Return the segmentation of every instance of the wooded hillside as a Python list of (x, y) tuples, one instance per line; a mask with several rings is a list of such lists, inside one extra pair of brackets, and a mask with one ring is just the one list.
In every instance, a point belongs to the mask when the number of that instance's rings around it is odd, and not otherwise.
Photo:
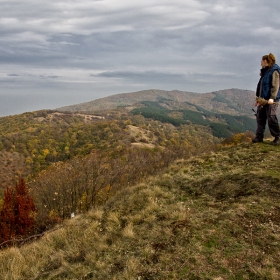
[[(173, 110), (165, 108), (163, 103), (145, 101), (138, 108), (128, 112), (122, 109), (107, 112), (99, 115), (78, 113), (65, 113), (53, 111), (40, 111), (0, 118), (0, 145), (1, 153), (0, 168), (2, 176), (2, 188), (17, 180), (20, 175), (24, 176), (36, 174), (41, 171), (46, 169), (53, 163), (68, 160), (76, 156), (84, 156), (97, 149), (101, 152), (114, 151), (118, 146), (129, 147), (138, 143), (142, 146), (151, 144), (155, 147), (168, 147), (172, 149), (177, 145), (189, 145), (193, 147), (203, 146), (205, 142), (210, 145), (217, 142), (219, 138), (227, 137), (231, 134), (255, 129), (255, 121), (245, 116), (234, 116), (223, 114), (214, 114), (199, 107), (192, 105), (193, 109), (185, 109)], [(138, 132), (136, 133), (131, 130), (131, 125), (135, 127)]]

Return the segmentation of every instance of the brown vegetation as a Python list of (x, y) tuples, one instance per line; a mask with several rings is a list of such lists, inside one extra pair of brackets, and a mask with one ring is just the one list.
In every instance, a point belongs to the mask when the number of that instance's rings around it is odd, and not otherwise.
[[(256, 279), (278, 280), (280, 276), (279, 255), (280, 247), (280, 221), (279, 216), (280, 180), (279, 169), (277, 165), (280, 150), (266, 142), (259, 144), (244, 143), (236, 145), (233, 140), (230, 147), (228, 140), (227, 147), (205, 155), (175, 161), (163, 174), (147, 178), (140, 184), (123, 189), (115, 195), (103, 206), (99, 206), (64, 223), (63, 227), (42, 237), (40, 241), (17, 248), (0, 251), (0, 271), (3, 279), (133, 279)], [(239, 137), (240, 141), (248, 141), (243, 137)]]

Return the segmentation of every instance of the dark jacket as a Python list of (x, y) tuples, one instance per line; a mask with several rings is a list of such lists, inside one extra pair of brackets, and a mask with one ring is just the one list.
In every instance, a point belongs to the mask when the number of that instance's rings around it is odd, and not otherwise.
[[(276, 64), (275, 63), (272, 67), (264, 71), (265, 72), (263, 76), (260, 80), (260, 89), (261, 97), (267, 100), (271, 98), (275, 99), (277, 102), (280, 98), (280, 94), (279, 81), (277, 83), (278, 87), (277, 89), (273, 89), (272, 83), (272, 79), (274, 71), (278, 71), (279, 74), (280, 72), (280, 67)], [(275, 96), (272, 96), (272, 90), (274, 90), (275, 94)], [(278, 78), (279, 80), (279, 76), (277, 76)]]
[(256, 94), (257, 97), (260, 97), (261, 95), (262, 81), (264, 76), (267, 71), (268, 71), (269, 67), (267, 65), (267, 67), (260, 69), (260, 77), (259, 81), (257, 85)]

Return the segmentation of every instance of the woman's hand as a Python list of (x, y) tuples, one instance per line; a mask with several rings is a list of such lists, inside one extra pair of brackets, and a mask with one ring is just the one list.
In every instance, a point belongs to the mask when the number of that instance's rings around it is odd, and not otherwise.
[(269, 99), (268, 102), (268, 104), (273, 104), (274, 103), (274, 99)]

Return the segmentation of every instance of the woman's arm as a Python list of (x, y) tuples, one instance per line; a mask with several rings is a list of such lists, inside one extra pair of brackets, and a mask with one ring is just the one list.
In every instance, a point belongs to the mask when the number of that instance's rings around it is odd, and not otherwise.
[(272, 99), (276, 99), (277, 93), (278, 95), (279, 87), (279, 73), (277, 70), (273, 72), (272, 77), (272, 81), (271, 94), (270, 98)]

